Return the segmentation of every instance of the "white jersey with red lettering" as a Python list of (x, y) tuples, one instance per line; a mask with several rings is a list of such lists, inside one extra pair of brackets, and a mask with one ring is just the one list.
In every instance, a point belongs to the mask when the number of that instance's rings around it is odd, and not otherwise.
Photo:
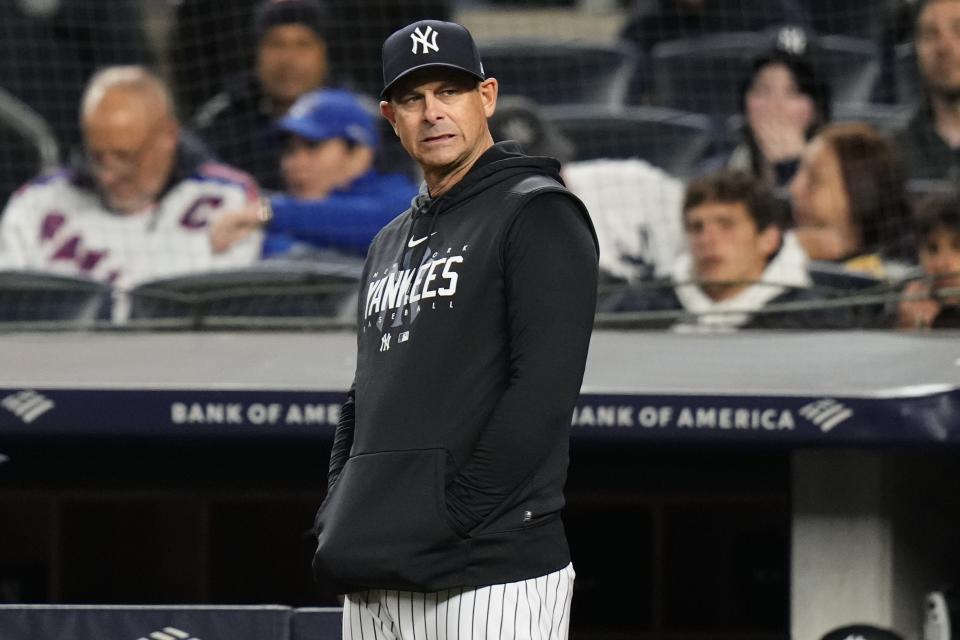
[(260, 232), (253, 234), (220, 255), (212, 251), (208, 235), (208, 222), (219, 214), (244, 208), (260, 196), (256, 184), (244, 173), (216, 163), (202, 163), (185, 173), (168, 188), (154, 204), (137, 213), (125, 214), (108, 210), (95, 190), (83, 185), (74, 172), (66, 170), (34, 179), (12, 196), (0, 220), (0, 268), (29, 269), (87, 278), (111, 284), (122, 291), (148, 280), (191, 273), (250, 265), (258, 259), (262, 240)]

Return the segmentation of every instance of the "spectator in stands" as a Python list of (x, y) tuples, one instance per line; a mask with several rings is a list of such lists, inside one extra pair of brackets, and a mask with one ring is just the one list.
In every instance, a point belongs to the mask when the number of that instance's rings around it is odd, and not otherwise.
[(220, 158), (252, 174), (264, 189), (280, 188), (279, 162), (280, 148), (273, 123), (275, 119), (285, 114), (298, 98), (309, 91), (325, 86), (328, 81), (327, 45), (325, 38), (326, 8), (316, 0), (264, 0), (255, 12), (255, 36), (257, 44), (256, 69), (227, 79), (224, 90), (202, 106), (194, 118), (194, 125), (198, 133), (211, 147)]
[(911, 179), (960, 180), (960, 30), (956, 29), (960, 21), (960, 0), (921, 0), (915, 25), (915, 46), (920, 75), (926, 91), (925, 99), (918, 108), (906, 129), (898, 134), (896, 140)]
[(380, 174), (373, 166), (378, 144), (375, 119), (356, 96), (344, 90), (322, 89), (303, 95), (278, 123), (286, 138), (281, 162), (288, 193), (274, 195), (268, 201), (271, 206), (266, 215), (257, 205), (221, 216), (211, 227), (211, 242), (216, 251), (227, 250), (254, 230), (264, 228), (265, 234), (263, 257), (312, 257), (320, 250), (363, 256), (375, 234), (388, 222), (406, 209), (419, 190), (404, 174)]
[(906, 298), (899, 304), (897, 324), (900, 328), (960, 328), (960, 193), (953, 191), (948, 193), (932, 195), (922, 203), (917, 217), (919, 259), (925, 278), (910, 283), (905, 290)]
[(214, 255), (207, 239), (207, 222), (222, 211), (258, 200), (259, 194), (250, 176), (223, 166), (203, 162), (183, 143), (168, 89), (157, 76), (142, 66), (109, 67), (92, 76), (83, 96), (80, 113), (85, 145), (83, 166), (40, 177), (22, 188), (10, 201), (0, 221), (0, 263), (11, 268), (36, 269), (112, 283), (122, 289), (146, 280), (196, 271), (250, 264), (259, 253), (259, 236), (254, 235), (225, 254)]
[[(237, 74), (251, 65), (253, 56), (249, 44), (254, 36), (252, 25), (257, 0), (190, 0), (178, 2), (174, 13), (173, 43), (170, 48), (176, 81), (179, 106), (193, 113), (197, 107), (219, 91), (224, 78)], [(379, 94), (382, 82), (380, 66), (380, 45), (387, 36), (398, 28), (420, 19), (450, 20), (451, 15), (447, 0), (326, 0), (324, 37), (330, 67), (337, 70), (337, 80), (352, 89), (373, 95)]]
[(600, 248), (600, 271), (604, 280), (619, 281), (634, 281), (667, 275), (682, 249), (683, 237), (679, 214), (683, 197), (684, 183), (640, 159), (605, 159), (573, 161), (575, 150), (571, 142), (558, 130), (542, 117), (538, 105), (524, 97), (500, 95), (496, 111), (488, 122), (495, 141), (514, 140), (530, 155), (554, 157), (561, 162), (563, 178), (568, 188), (582, 200), (591, 213)]
[[(637, 11), (625, 24), (620, 33), (621, 39), (633, 42), (642, 53), (647, 54), (657, 44), (664, 41), (694, 37), (720, 32), (757, 31), (777, 25), (808, 26), (809, 20), (796, 0), (659, 0), (658, 8), (653, 11)], [(638, 6), (645, 7), (645, 3), (638, 3)]]
[[(818, 73), (811, 59), (802, 54), (776, 48), (753, 59), (740, 85), (740, 111), (743, 116), (741, 129), (742, 143), (721, 159), (727, 168), (751, 173), (770, 185), (783, 188), (789, 183), (796, 171), (806, 143), (830, 117), (830, 90), (828, 84)], [(717, 164), (715, 160), (707, 164)]]
[(678, 320), (654, 318), (648, 327), (668, 327), (681, 331), (731, 330), (741, 328), (815, 328), (844, 325), (845, 318), (835, 312), (811, 311), (760, 313), (764, 308), (781, 303), (817, 300), (806, 269), (807, 259), (794, 237), (781, 231), (782, 205), (768, 188), (755, 178), (743, 172), (724, 171), (694, 180), (688, 187), (684, 200), (682, 217), (688, 249), (677, 263), (666, 287), (656, 288), (650, 285), (628, 288), (606, 299), (600, 306), (604, 311), (682, 311), (686, 314)]
[(882, 278), (900, 276), (913, 253), (911, 236), (913, 229), (902, 166), (892, 142), (868, 124), (852, 123), (827, 126), (807, 145), (798, 171), (790, 185), (797, 236), (811, 259), (840, 263), (851, 270)]

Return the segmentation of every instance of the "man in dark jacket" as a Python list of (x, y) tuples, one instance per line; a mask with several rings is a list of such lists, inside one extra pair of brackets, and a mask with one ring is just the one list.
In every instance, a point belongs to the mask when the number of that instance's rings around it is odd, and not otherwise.
[(264, 0), (255, 13), (255, 36), (257, 40), (256, 71), (227, 78), (223, 91), (201, 106), (193, 120), (194, 129), (219, 158), (252, 174), (263, 189), (280, 189), (280, 141), (273, 125), (276, 118), (284, 115), (298, 98), (311, 90), (324, 86), (328, 79), (327, 48), (324, 33), (326, 15), (324, 6), (315, 0)]
[(565, 637), (574, 575), (560, 515), (567, 464), (570, 418), (581, 384), (595, 307), (597, 270), (596, 238), (585, 207), (563, 187), (555, 159), (523, 156), (511, 143), (494, 144), (486, 122), (497, 106), (498, 81), (485, 77), (473, 38), (460, 24), (422, 20), (393, 33), (383, 45), (384, 82), (380, 109), (424, 174), (425, 184), (413, 207), (386, 226), (373, 241), (363, 273), (358, 308), (358, 356), (355, 379), (338, 426), (329, 467), (328, 494), (317, 515), (318, 546), (313, 563), (317, 576), (335, 581), (346, 594), (343, 637), (360, 640), (364, 627), (389, 628), (396, 639), (421, 639), (445, 626), (445, 638)]
[(925, 180), (949, 180), (955, 182), (960, 178), (960, 38), (955, 27), (960, 19), (960, 0), (922, 0), (919, 5), (915, 27), (915, 45), (918, 67), (925, 89), (925, 96), (906, 128), (895, 138), (910, 179)]

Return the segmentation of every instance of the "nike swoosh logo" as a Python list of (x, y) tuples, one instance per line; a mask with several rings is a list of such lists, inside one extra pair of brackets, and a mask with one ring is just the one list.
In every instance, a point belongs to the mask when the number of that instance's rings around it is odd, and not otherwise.
[(434, 235), (438, 232), (433, 232), (429, 236), (425, 236), (418, 239), (411, 238), (408, 242), (408, 248), (413, 248), (423, 242), (427, 240), (431, 236)]

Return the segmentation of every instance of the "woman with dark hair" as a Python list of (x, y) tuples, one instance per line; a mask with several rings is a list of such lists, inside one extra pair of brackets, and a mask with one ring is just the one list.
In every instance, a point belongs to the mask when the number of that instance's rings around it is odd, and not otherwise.
[(727, 158), (725, 164), (728, 169), (748, 172), (773, 187), (783, 187), (790, 181), (797, 169), (800, 157), (807, 142), (830, 117), (830, 90), (828, 84), (822, 79), (811, 58), (779, 49), (775, 49), (754, 59), (740, 83), (740, 110), (743, 117), (741, 132), (742, 141)]
[(912, 222), (906, 193), (904, 172), (893, 143), (871, 126), (859, 123), (826, 126), (807, 145), (798, 170), (790, 185), (797, 236), (810, 258), (841, 263), (851, 270), (864, 272), (877, 277), (897, 276), (896, 265), (912, 259)]

